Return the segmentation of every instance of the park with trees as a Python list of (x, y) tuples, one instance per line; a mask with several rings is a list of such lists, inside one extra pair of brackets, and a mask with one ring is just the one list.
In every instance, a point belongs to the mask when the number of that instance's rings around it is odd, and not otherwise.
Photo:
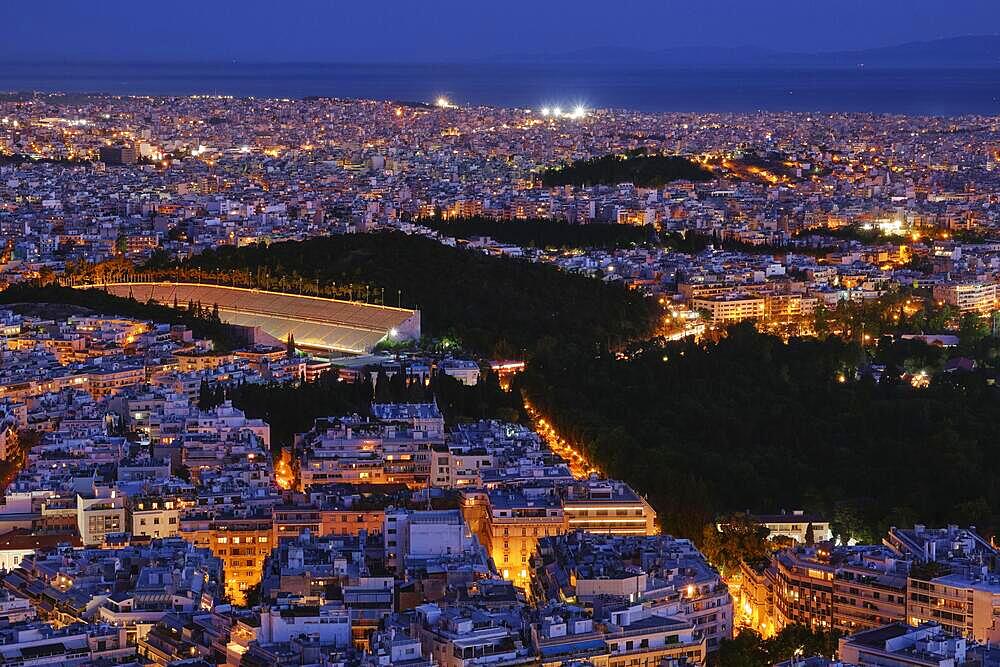
[[(210, 250), (184, 262), (155, 263), (135, 270), (161, 279), (229, 281), (276, 289), (296, 275), (303, 289), (325, 294), (333, 285), (369, 285), (373, 291), (398, 292), (405, 305), (420, 307), (428, 333), (454, 341), (483, 358), (525, 358), (529, 365), (509, 394), (487, 383), (478, 395), (438, 392), (439, 404), (454, 416), (495, 415), (523, 419), (518, 407), (523, 396), (597, 467), (648, 495), (666, 531), (704, 543), (704, 528), (724, 512), (795, 507), (829, 516), (839, 537), (876, 541), (889, 525), (961, 523), (991, 534), (1000, 519), (1000, 473), (997, 372), (1000, 367), (1000, 342), (983, 318), (963, 316), (905, 293), (817, 312), (814, 337), (768, 335), (745, 323), (700, 340), (664, 341), (652, 337), (660, 311), (656, 303), (620, 286), (566, 273), (552, 266), (447, 247), (431, 239), (391, 233), (310, 239), (306, 241)], [(360, 410), (379, 387), (322, 386), (242, 388), (231, 396), (253, 416), (267, 414), (283, 435), (308, 427), (315, 413)], [(225, 338), (225, 328), (208, 314), (112, 297), (100, 291), (16, 286), (0, 295), (0, 303), (53, 300), (82, 304), (95, 310), (190, 325), (198, 335)], [(961, 346), (950, 350), (899, 337), (905, 331), (931, 331), (955, 325)], [(972, 372), (943, 372), (950, 356), (965, 354), (979, 363)], [(428, 394), (415, 387), (396, 388), (391, 396), (416, 399)], [(928, 370), (927, 386), (915, 387), (905, 376)]]

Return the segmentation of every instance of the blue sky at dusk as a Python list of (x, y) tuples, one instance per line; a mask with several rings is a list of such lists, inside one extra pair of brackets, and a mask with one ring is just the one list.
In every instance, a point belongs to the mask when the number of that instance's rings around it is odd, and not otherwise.
[(960, 35), (1000, 33), (1000, 0), (725, 0), (570, 0), (384, 0), (373, 2), (346, 2), (342, 0), (1, 0), (0, 5), (0, 60), (230, 61), (261, 62), (479, 61), (503, 54), (561, 53), (599, 45), (653, 49), (681, 46), (751, 45), (791, 51), (823, 51), (862, 48)]

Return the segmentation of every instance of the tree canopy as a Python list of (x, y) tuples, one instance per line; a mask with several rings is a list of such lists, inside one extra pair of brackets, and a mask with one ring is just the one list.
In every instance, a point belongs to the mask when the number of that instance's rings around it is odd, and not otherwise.
[(836, 632), (814, 631), (803, 625), (797, 624), (786, 626), (773, 637), (765, 640), (753, 630), (743, 629), (733, 639), (723, 639), (720, 645), (718, 656), (718, 664), (727, 667), (764, 667), (788, 660), (796, 655), (807, 657), (816, 655), (832, 657), (838, 649), (838, 636)]
[(771, 554), (772, 549), (767, 540), (769, 533), (768, 529), (753, 521), (744, 513), (736, 513), (720, 518), (718, 527), (714, 524), (707, 524), (704, 528), (701, 549), (706, 558), (725, 575), (738, 569), (741, 562), (765, 559)]
[(1000, 423), (994, 418), (1000, 399), (987, 374), (939, 375), (924, 389), (917, 389), (889, 374), (880, 384), (866, 376), (856, 381), (856, 371), (869, 362), (860, 346), (837, 338), (783, 340), (759, 333), (747, 324), (734, 328), (718, 342), (647, 342), (624, 354), (625, 358), (562, 346), (548, 346), (530, 363), (523, 382), (533, 403), (565, 438), (583, 445), (587, 457), (611, 476), (622, 478), (648, 494), (667, 531), (701, 541), (705, 524), (713, 523), (719, 513), (741, 508), (764, 511), (795, 507), (832, 516), (841, 531), (865, 540), (875, 540), (890, 525), (909, 525), (915, 522), (975, 524), (987, 532), (997, 525), (1000, 496), (998, 442)]
[(342, 382), (334, 372), (325, 372), (314, 382), (291, 382), (256, 384), (242, 384), (226, 388), (203, 385), (199, 393), (199, 408), (208, 409), (228, 398), (250, 418), (263, 418), (271, 427), (272, 448), (276, 449), (291, 444), (295, 434), (310, 430), (316, 418), (348, 414), (369, 415), (372, 402), (391, 402), (414, 403), (436, 401), (445, 419), (450, 423), (468, 420), (495, 419), (516, 422), (524, 419), (517, 392), (507, 392), (500, 388), (496, 373), (486, 370), (476, 385), (466, 386), (451, 376), (436, 373), (427, 386), (417, 381), (407, 381), (405, 372), (397, 372), (390, 377), (383, 371), (379, 371), (374, 382), (367, 373), (354, 382)]
[(638, 187), (660, 187), (675, 180), (704, 181), (711, 180), (713, 176), (711, 171), (684, 156), (673, 156), (632, 154), (633, 155), (609, 155), (575, 161), (567, 165), (548, 169), (542, 175), (543, 184), (550, 187), (568, 185), (582, 186), (603, 185), (615, 185), (628, 182)]
[(370, 285), (369, 293), (384, 293), (387, 304), (420, 308), (423, 328), (437, 336), (457, 335), (470, 350), (507, 359), (530, 353), (540, 340), (576, 341), (582, 345), (615, 345), (650, 333), (656, 307), (641, 295), (619, 286), (564, 272), (553, 266), (516, 259), (495, 257), (443, 245), (432, 239), (395, 233), (379, 233), (315, 238), (304, 241), (212, 249), (178, 265), (148, 268), (147, 272), (164, 278), (210, 280), (268, 289), (280, 289), (290, 276), (301, 292), (328, 295), (330, 286), (351, 283)]

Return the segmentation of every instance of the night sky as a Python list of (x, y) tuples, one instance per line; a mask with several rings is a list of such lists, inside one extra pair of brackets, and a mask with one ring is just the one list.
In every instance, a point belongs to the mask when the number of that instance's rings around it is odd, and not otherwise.
[(826, 51), (890, 45), (908, 41), (1000, 32), (1000, 0), (981, 0), (665, 0), (277, 0), (0, 0), (0, 61), (89, 61), (396, 62), (480, 61), (507, 55), (541, 55), (605, 46), (653, 49), (681, 46), (749, 45), (792, 51)]

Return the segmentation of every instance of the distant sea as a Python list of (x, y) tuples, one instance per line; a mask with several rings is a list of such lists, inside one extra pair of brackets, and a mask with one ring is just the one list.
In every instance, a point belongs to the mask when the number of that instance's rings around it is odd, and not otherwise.
[(736, 68), (731, 67), (673, 68), (635, 66), (479, 64), (475, 65), (375, 64), (52, 64), (0, 63), (0, 92), (44, 91), (49, 92), (167, 95), (213, 94), (264, 97), (289, 97), (320, 96), (428, 102), (443, 94), (457, 104), (538, 108), (542, 106), (623, 108), (647, 111), (733, 112), (770, 111), (834, 112), (839, 111), (938, 115), (984, 114), (1000, 116), (1000, 69)]

